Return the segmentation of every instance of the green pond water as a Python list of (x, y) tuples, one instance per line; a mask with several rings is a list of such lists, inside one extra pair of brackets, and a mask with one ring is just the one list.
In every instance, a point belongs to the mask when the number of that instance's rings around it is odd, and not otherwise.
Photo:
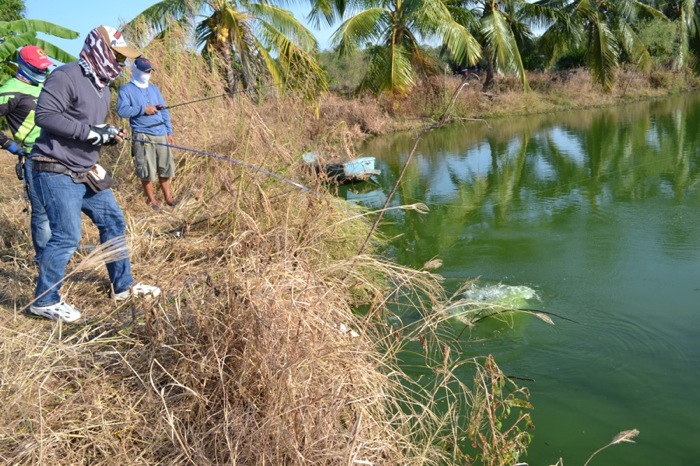
[[(639, 429), (635, 444), (614, 445), (597, 455), (589, 465), (700, 465), (700, 204), (700, 96), (685, 97), (609, 108), (494, 121), (462, 124), (434, 131), (423, 138), (391, 205), (425, 203), (430, 213), (394, 211), (386, 213), (381, 230), (394, 238), (389, 252), (399, 263), (419, 267), (435, 257), (444, 261), (439, 271), (450, 291), (467, 281), (480, 276), (480, 286), (525, 287), (536, 295), (525, 295), (527, 307), (557, 314), (554, 327), (532, 316), (520, 316), (509, 325), (485, 321), (468, 335), (463, 333), (465, 356), (493, 354), (504, 373), (515, 377), (532, 392), (534, 439), (524, 460), (532, 466), (553, 465), (561, 456), (566, 466), (582, 465), (591, 454), (623, 430)], [(373, 140), (362, 149), (362, 155), (377, 156), (378, 184), (366, 183), (351, 186), (344, 195), (369, 207), (381, 207), (414, 142), (414, 136), (403, 134)], [(420, 373), (420, 358), (406, 361), (406, 371)]]

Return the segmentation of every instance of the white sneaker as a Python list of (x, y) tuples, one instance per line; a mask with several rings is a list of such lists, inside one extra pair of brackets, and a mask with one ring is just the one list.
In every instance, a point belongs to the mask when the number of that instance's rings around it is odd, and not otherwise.
[(341, 323), (340, 326), (336, 325), (336, 328), (343, 334), (348, 334), (353, 338), (359, 337), (361, 335), (354, 330), (353, 330), (347, 327), (345, 324)]
[(81, 313), (75, 308), (64, 301), (47, 306), (41, 306), (31, 305), (29, 309), (32, 314), (52, 320), (67, 322), (68, 323), (76, 321), (81, 317)]
[(145, 297), (156, 297), (160, 295), (161, 291), (158, 287), (154, 286), (137, 283), (126, 290), (122, 292), (114, 294), (114, 299), (118, 301), (124, 301), (128, 299), (133, 296), (136, 297), (142, 296)]

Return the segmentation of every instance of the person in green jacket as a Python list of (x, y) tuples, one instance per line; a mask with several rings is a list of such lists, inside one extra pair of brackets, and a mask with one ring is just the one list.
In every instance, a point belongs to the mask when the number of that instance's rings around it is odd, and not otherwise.
[(45, 246), (51, 236), (51, 231), (46, 213), (34, 190), (32, 178), (32, 163), (27, 160), (36, 139), (40, 133), (40, 129), (34, 122), (35, 111), (37, 100), (47, 76), (49, 67), (54, 65), (42, 48), (31, 45), (26, 45), (19, 50), (16, 76), (5, 83), (0, 89), (0, 115), (5, 117), (12, 133), (12, 139), (0, 131), (0, 146), (18, 157), (17, 168), (17, 177), (23, 179), (31, 205), (31, 218), (30, 227), (33, 245), (35, 253), (34, 261), (38, 263)]

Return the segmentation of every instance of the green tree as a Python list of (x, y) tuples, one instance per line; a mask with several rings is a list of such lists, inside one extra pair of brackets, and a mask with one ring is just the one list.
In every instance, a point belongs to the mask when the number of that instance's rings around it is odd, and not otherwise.
[(24, 0), (4, 0), (0, 2), (0, 21), (15, 21), (24, 18), (24, 13), (25, 9)]
[(37, 37), (37, 33), (44, 33), (55, 37), (67, 39), (74, 39), (80, 36), (78, 32), (63, 27), (46, 21), (33, 19), (22, 19), (14, 21), (0, 21), (0, 62), (4, 64), (0, 74), (0, 80), (4, 81), (15, 73), (14, 68), (8, 67), (7, 63), (11, 61), (16, 63), (17, 57), (17, 49), (29, 44), (38, 46), (45, 50), (49, 56), (61, 62), (67, 62), (77, 60), (74, 56), (47, 41)]
[(368, 70), (359, 89), (377, 93), (384, 92), (399, 95), (409, 93), (420, 77), (434, 72), (435, 62), (420, 44), (419, 40), (442, 42), (454, 60), (475, 64), (480, 57), (482, 48), (469, 31), (453, 19), (444, 0), (370, 0), (351, 4), (341, 0), (336, 0), (335, 4), (312, 3), (312, 19), (324, 17), (329, 21), (342, 16), (347, 11), (358, 11), (355, 15), (344, 21), (330, 39), (341, 55), (350, 54), (360, 48), (365, 48), (369, 58)]
[(329, 88), (334, 92), (345, 94), (349, 94), (360, 85), (367, 71), (367, 64), (366, 55), (363, 50), (359, 50), (353, 53), (340, 56), (336, 51), (330, 50), (324, 50), (319, 53), (318, 60), (328, 76)]
[(663, 19), (654, 19), (640, 24), (638, 34), (647, 47), (655, 64), (671, 69), (676, 69), (678, 66), (678, 53), (680, 46), (680, 36), (679, 32), (680, 26), (678, 21), (671, 21)]
[(659, 0), (650, 2), (664, 13), (667, 17), (678, 24), (676, 39), (677, 46), (675, 50), (674, 69), (678, 70), (682, 69), (687, 65), (692, 62), (696, 72), (700, 70), (700, 66), (697, 60), (689, 60), (693, 54), (696, 57), (700, 56), (700, 30), (699, 19), (697, 15), (698, 3), (694, 0)]
[(266, 1), (232, 0), (163, 0), (146, 9), (128, 24), (137, 30), (140, 22), (144, 21), (158, 32), (166, 31), (174, 21), (183, 24), (193, 21), (195, 40), (203, 55), (215, 63), (220, 63), (220, 68), (226, 80), (228, 93), (236, 93), (240, 84), (244, 90), (252, 89), (265, 76), (270, 77), (277, 86), (291, 81), (296, 84), (304, 79), (313, 83), (313, 89), (325, 90), (327, 85), (324, 73), (313, 56), (318, 50), (317, 39), (294, 16), (291, 11), (272, 5)]
[(635, 30), (635, 23), (642, 18), (665, 17), (662, 12), (645, 3), (635, 0), (541, 0), (534, 3), (535, 7), (547, 7), (539, 11), (541, 21), (548, 26), (542, 37), (542, 43), (553, 63), (559, 56), (582, 47), (586, 49), (586, 60), (595, 82), (599, 83), (607, 91), (612, 90), (615, 82), (617, 69), (623, 58), (641, 69), (648, 69), (652, 62), (649, 52)]

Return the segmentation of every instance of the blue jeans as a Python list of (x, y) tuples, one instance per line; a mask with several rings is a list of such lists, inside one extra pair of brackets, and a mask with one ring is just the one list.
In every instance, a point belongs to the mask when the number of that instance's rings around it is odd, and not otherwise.
[(27, 192), (31, 206), (31, 218), (30, 227), (32, 240), (35, 253), (34, 262), (40, 263), (42, 253), (45, 246), (51, 236), (51, 232), (48, 219), (46, 212), (35, 191), (34, 187), (32, 163), (30, 158), (26, 156), (24, 167), (24, 176)]
[[(35, 292), (36, 306), (46, 306), (60, 302), (59, 290), (63, 280), (67, 264), (78, 246), (81, 238), (81, 212), (85, 213), (98, 228), (101, 242), (120, 237), (124, 243), (125, 222), (123, 214), (110, 189), (95, 193), (87, 185), (74, 183), (69, 175), (34, 170), (33, 177), (35, 191), (46, 212), (50, 224), (51, 236), (44, 249), (39, 265), (39, 273)], [(123, 259), (108, 263), (106, 267), (115, 294), (126, 290), (134, 283), (131, 273), (130, 261), (127, 254)]]

